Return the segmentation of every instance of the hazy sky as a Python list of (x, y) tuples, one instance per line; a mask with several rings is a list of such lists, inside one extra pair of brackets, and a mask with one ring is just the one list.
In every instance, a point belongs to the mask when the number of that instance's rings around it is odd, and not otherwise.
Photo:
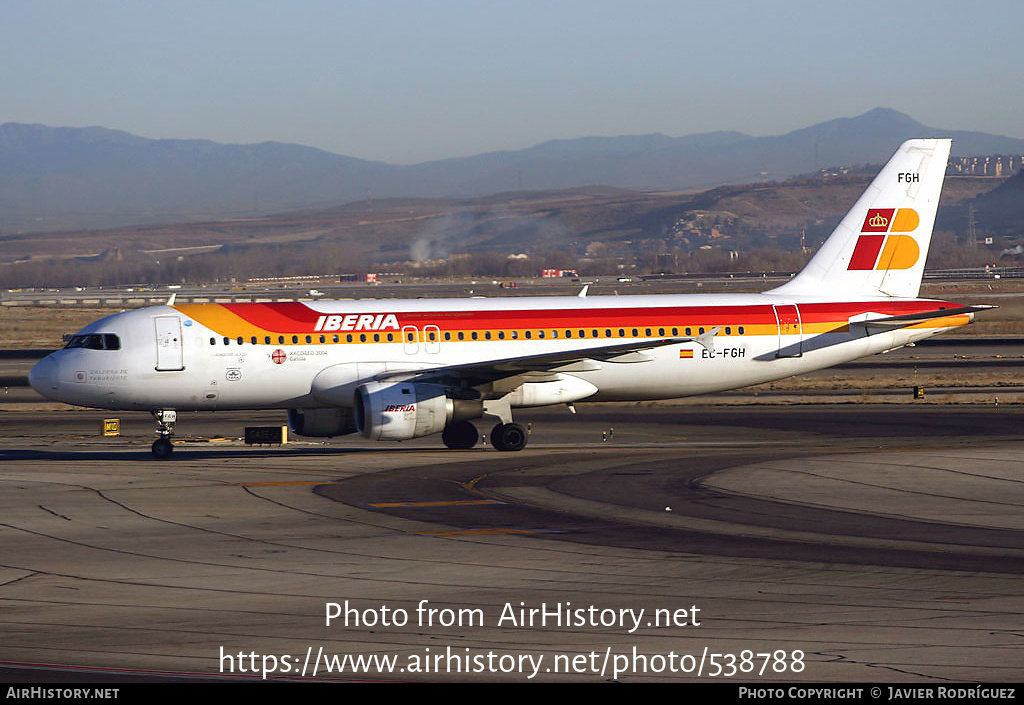
[(274, 140), (304, 144), (362, 158), (401, 163), (526, 147), (552, 138), (661, 132), (673, 136), (716, 130), (737, 130), (755, 135), (780, 134), (831, 118), (855, 116), (878, 106), (898, 109), (927, 125), (1024, 137), (1023, 70), (1024, 2), (1017, 0), (901, 2), (897, 0), (748, 0), (700, 2), (677, 0), (297, 0), (292, 2), (245, 0), (3, 0), (0, 4), (0, 120), (63, 126), (99, 125), (150, 137), (196, 137), (236, 143)]

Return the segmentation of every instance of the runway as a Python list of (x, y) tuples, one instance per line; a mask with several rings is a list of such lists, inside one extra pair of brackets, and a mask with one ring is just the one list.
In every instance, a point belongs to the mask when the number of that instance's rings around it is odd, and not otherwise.
[(314, 658), (318, 679), (448, 681), (822, 681), (1015, 682), (1023, 677), (1024, 469), (1019, 436), (1024, 408), (1014, 405), (830, 405), (722, 407), (581, 404), (575, 417), (558, 408), (520, 414), (532, 430), (529, 448), (520, 453), (441, 450), (436, 437), (390, 445), (349, 438), (275, 448), (248, 448), (234, 441), (244, 423), (271, 423), (276, 414), (182, 414), (180, 432), (226, 441), (184, 443), (168, 463), (149, 460), (152, 421), (143, 415), (123, 419), (123, 438), (98, 437), (99, 412), (0, 412), (0, 618), (5, 679), (65, 678), (70, 666), (102, 679), (111, 672), (184, 679), (274, 667), (270, 677), (311, 677)]

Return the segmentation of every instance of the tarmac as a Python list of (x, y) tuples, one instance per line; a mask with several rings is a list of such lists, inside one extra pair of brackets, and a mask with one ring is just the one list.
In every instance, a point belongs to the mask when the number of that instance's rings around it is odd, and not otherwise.
[(435, 436), (397, 444), (375, 444), (358, 437), (249, 448), (239, 441), (243, 426), (281, 423), (280, 413), (179, 414), (179, 444), (171, 461), (151, 459), (152, 420), (141, 414), (123, 417), (121, 437), (100, 437), (101, 411), (0, 411), (0, 657), (0, 680), (236, 679), (549, 682), (741, 681), (768, 684), (800, 682), (1016, 682), (1024, 677), (1024, 465), (1020, 436), (1024, 407), (1014, 404), (847, 404), (724, 406), (578, 404), (576, 416), (561, 408), (521, 411), (517, 420), (531, 427), (530, 444), (520, 453), (501, 453), (484, 444), (467, 451), (446, 451)]

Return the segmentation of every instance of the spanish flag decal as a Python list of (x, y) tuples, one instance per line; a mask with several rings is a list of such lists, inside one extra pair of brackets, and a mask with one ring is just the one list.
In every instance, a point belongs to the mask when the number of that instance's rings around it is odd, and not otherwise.
[(694, 356), (694, 350), (679, 350), (679, 359), (692, 359)]

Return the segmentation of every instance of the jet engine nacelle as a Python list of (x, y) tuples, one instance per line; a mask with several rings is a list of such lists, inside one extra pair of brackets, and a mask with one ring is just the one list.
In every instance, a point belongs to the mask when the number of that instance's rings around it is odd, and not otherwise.
[(288, 409), (288, 421), (291, 431), (298, 435), (310, 437), (331, 437), (353, 433), (357, 431), (353, 410), (348, 408), (316, 408), (312, 409)]
[(340, 363), (321, 370), (314, 379), (311, 386), (311, 392), (316, 400), (326, 406), (350, 407), (353, 403), (355, 389), (380, 374), (404, 371), (413, 371), (429, 366), (422, 363), (373, 361), (371, 362), (360, 362)]
[(444, 386), (431, 384), (369, 382), (358, 387), (354, 395), (355, 423), (358, 430), (364, 437), (373, 440), (405, 440), (441, 432), (450, 422), (477, 418), (483, 414), (483, 403), (479, 400), (456, 400), (448, 397)]

